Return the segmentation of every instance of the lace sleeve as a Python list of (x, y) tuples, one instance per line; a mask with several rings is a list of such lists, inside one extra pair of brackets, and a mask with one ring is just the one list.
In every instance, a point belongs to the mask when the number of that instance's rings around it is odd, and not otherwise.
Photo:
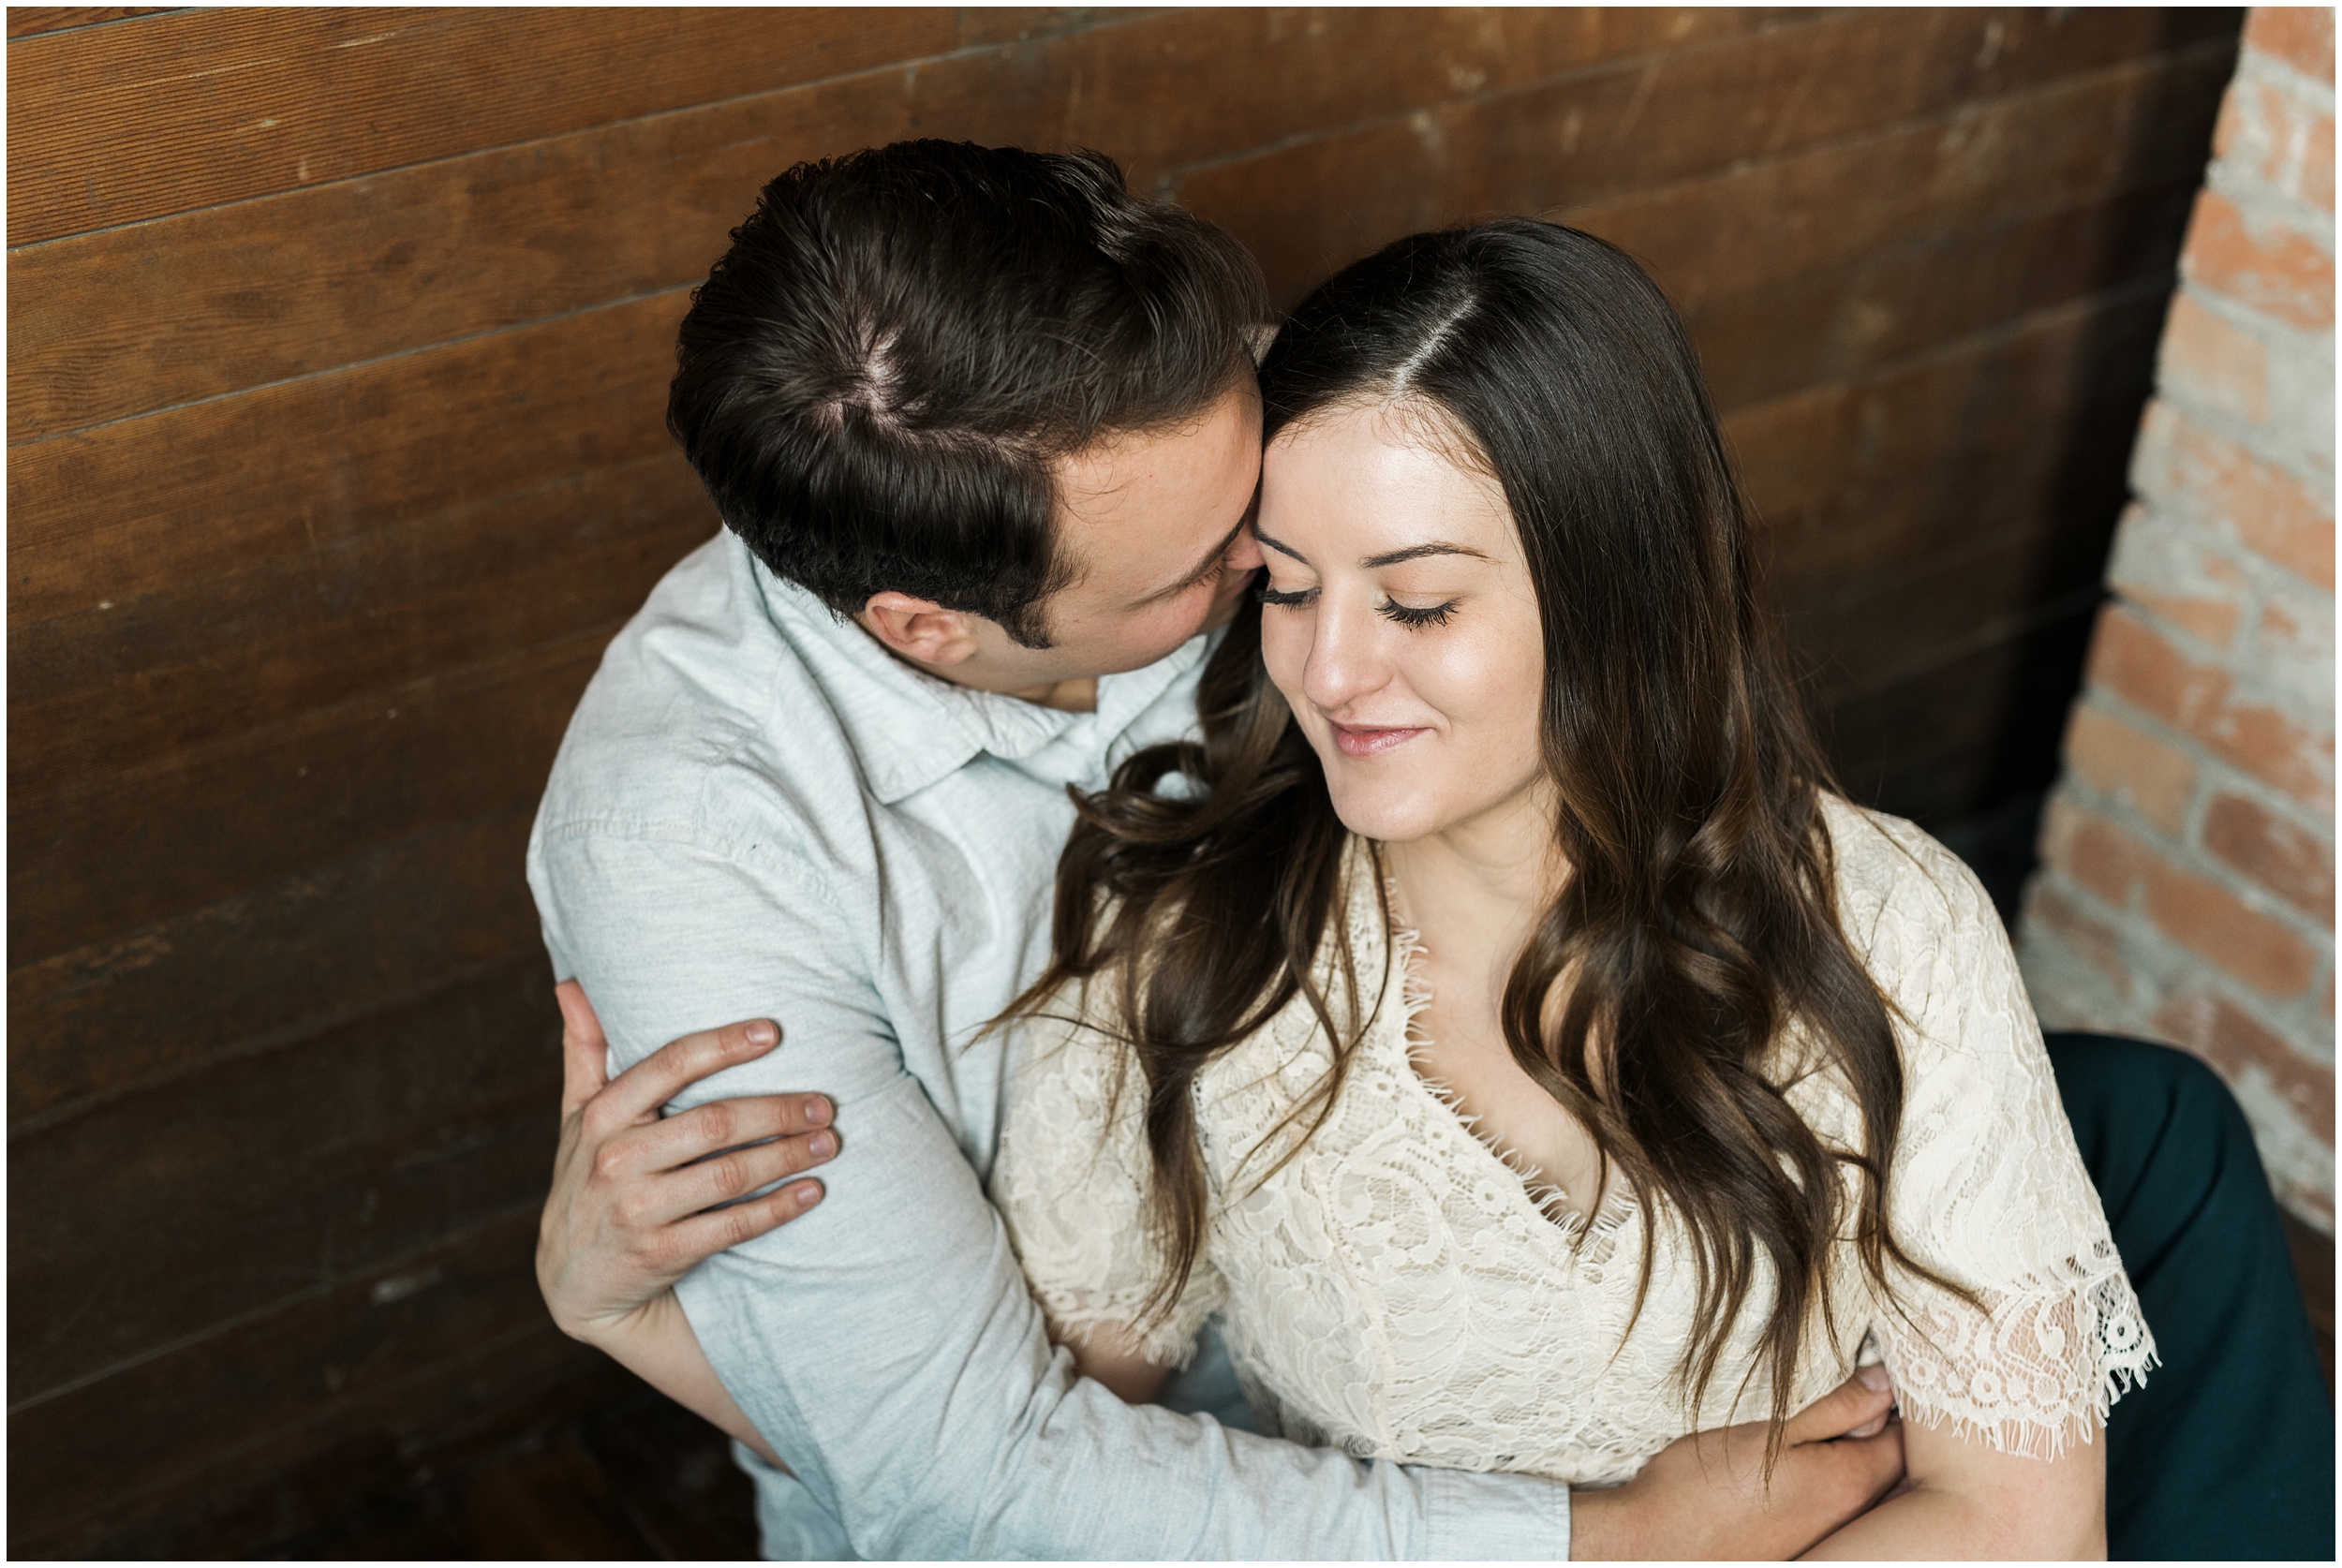
[(1896, 1238), (1915, 1262), (1973, 1292), (1975, 1302), (1889, 1265), (1892, 1291), (1875, 1319), (1905, 1418), (1981, 1437), (1998, 1450), (2053, 1458), (2073, 1436), (2089, 1442), (2115, 1399), (2156, 1364), (2155, 1349), (2065, 1115), (2037, 1023), (1999, 919), (1968, 869), (1932, 840), (1899, 823), (1903, 869), (1879, 910), (1871, 949), (1872, 970), (1904, 1012), (1906, 1109), (1890, 1184), (1890, 1217)]
[[(1100, 1325), (1134, 1330), (1161, 1273), (1163, 1254), (1148, 1208), (1149, 1159), (1144, 1131), (1145, 1083), (1134, 1060), (1112, 1039), (1076, 1021), (1077, 1008), (1053, 1009), (1070, 1015), (1039, 1019), (1025, 1026), (991, 1184), (1013, 1245), (1055, 1338)], [(1200, 1253), (1184, 1290), (1166, 1316), (1144, 1329), (1139, 1341), (1148, 1361), (1165, 1366), (1184, 1365), (1205, 1318), (1220, 1305), (1225, 1291), (1206, 1252)]]

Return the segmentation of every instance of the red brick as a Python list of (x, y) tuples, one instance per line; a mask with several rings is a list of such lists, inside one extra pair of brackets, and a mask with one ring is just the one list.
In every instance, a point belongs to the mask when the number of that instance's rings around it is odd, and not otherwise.
[(2106, 793), (2125, 798), (2149, 821), (2175, 835), (2179, 830), (2195, 784), (2195, 764), (2186, 755), (2097, 707), (2083, 703), (2074, 709), (2065, 745), (2069, 769)]
[(2157, 851), (2095, 813), (2061, 802), (2045, 835), (2045, 859), (2118, 910), (2141, 909), (2162, 933), (2250, 988), (2280, 1000), (2297, 997), (2309, 986), (2323, 955), (2280, 921), (2255, 911), (2216, 882), (2172, 865)]
[(2081, 906), (2045, 880), (2036, 881), (2027, 897), (2023, 918), (2028, 927), (2053, 934), (2091, 967), (2119, 985), (2127, 985), (2133, 976), (2121, 953), (2121, 939), (2118, 931), (2083, 910)]
[(2090, 658), (2090, 678), (2182, 731), (2197, 733), (2204, 716), (2227, 703), (2234, 683), (2227, 672), (2191, 660), (2119, 602), (2107, 607), (2100, 615)]
[(2101, 613), (2090, 658), (2089, 678), (2200, 741), (2227, 760), (2316, 807), (2331, 802), (2334, 738), (2330, 731), (2320, 734), (2293, 718), (2269, 707), (2233, 701), (2233, 681), (2229, 673), (2191, 660), (2119, 602)]
[(2247, 668), (2305, 672), (2331, 668), (2335, 662), (2334, 613), (2330, 603), (2314, 607), (2287, 597), (2273, 596), (2263, 604), (2261, 615), (2246, 646)]
[(2158, 382), (2167, 394), (2176, 392), (2257, 425), (2268, 414), (2267, 349), (2260, 340), (2210, 313), (2185, 288), (2173, 298), (2166, 330)]
[(2331, 214), (2335, 208), (2335, 123), (2332, 114), (2314, 114), (2304, 135), (2304, 155), (2290, 190), (2303, 200)]
[(2164, 933), (2252, 988), (2275, 999), (2299, 997), (2310, 985), (2323, 954), (2284, 924), (2252, 910), (2217, 882), (2149, 859), (2143, 882), (2147, 913)]
[(2124, 599), (2145, 608), (2216, 650), (2229, 649), (2245, 616), (2251, 585), (2235, 561), (2204, 547), (2206, 542), (2167, 516), (2147, 517), (2135, 503), (2120, 522), (2125, 546), (2118, 552), (2108, 583)]
[(2223, 998), (2182, 997), (2169, 1001), (2157, 1016), (2156, 1026), (2168, 1038), (2195, 1051), (2233, 1082), (2248, 1065), (2260, 1067), (2298, 1115), (2304, 1124), (2330, 1146), (2334, 1140), (2334, 1073), (2332, 1068), (2310, 1059), (2282, 1038)]
[(2335, 530), (2331, 490), (2315, 494), (2291, 473), (2264, 462), (2242, 447), (2201, 427), (2172, 406), (2159, 400), (2150, 405), (2142, 436), (2142, 488), (2154, 496), (2176, 497), (2234, 529), (2244, 543), (2257, 554), (2331, 592), (2335, 583)]
[(2223, 106), (2215, 139), (2215, 155), (2234, 170), (2284, 194), (2328, 212), (2333, 210), (2333, 147), (2335, 128), (2332, 115), (2294, 92), (2267, 81), (2241, 80), (2234, 83)]
[(2207, 736), (2214, 748), (2247, 771), (2313, 806), (2332, 810), (2335, 736), (2330, 729), (2321, 734), (2273, 708), (2233, 704), (2218, 713)]
[(2332, 258), (2307, 236), (2271, 217), (2255, 222), (2222, 193), (2207, 189), (2200, 195), (2182, 261), (2190, 281), (2284, 322), (2313, 331), (2330, 327), (2334, 319), (2335, 268)]
[(2332, 927), (2335, 889), (2334, 850), (2330, 841), (2273, 813), (2256, 802), (2232, 792), (2215, 797), (2207, 811), (2202, 831), (2202, 844), (2210, 853)]
[(2115, 909), (2127, 909), (2144, 878), (2148, 850), (2097, 814), (2061, 800), (2054, 803), (2044, 824), (2042, 859)]
[(2330, 84), (2334, 81), (2334, 13), (2330, 7), (2252, 7), (2244, 33), (2245, 45), (2275, 57), (2317, 81)]

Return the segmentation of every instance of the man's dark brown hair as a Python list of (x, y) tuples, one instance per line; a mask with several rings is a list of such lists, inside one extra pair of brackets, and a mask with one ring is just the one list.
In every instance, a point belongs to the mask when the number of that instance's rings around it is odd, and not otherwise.
[(1248, 334), (1270, 314), (1258, 265), (1232, 237), (1177, 207), (1132, 196), (1116, 163), (1094, 152), (1054, 155), (921, 140), (796, 166), (771, 182), (701, 288), (681, 328), (667, 421), (727, 524), (776, 574), (802, 584), (841, 615), (859, 610), (872, 593), (892, 589), (994, 620), (1025, 646), (1047, 646), (1043, 603), (1070, 575), (1054, 540), (1052, 463), (1114, 433), (1157, 429), (1198, 417), (1252, 368)]

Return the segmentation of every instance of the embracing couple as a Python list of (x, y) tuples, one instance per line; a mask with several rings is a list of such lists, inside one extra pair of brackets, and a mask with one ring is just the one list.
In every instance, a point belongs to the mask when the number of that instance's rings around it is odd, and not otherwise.
[(530, 883), (563, 987), (571, 1085), (539, 1271), (556, 1318), (739, 1438), (771, 1555), (957, 1558), (2093, 1557), (2131, 1528), (2156, 1555), (2185, 1555), (2194, 1517), (2331, 1481), (2331, 1446), (2286, 1470), (2204, 1457), (2327, 1421), (2298, 1303), (2285, 1295), (2274, 1210), (2217, 1083), (2168, 1051), (2079, 1038), (2046, 1051), (1996, 917), (1967, 869), (1918, 829), (1842, 799), (1780, 670), (1752, 584), (1750, 518), (1688, 339), (1658, 288), (1620, 251), (1569, 228), (1518, 218), (1403, 240), (1332, 277), (1276, 328), (1253, 259), (1211, 225), (1129, 192), (1109, 160), (921, 141), (794, 169), (769, 185), (684, 319), (668, 418), (727, 528), (671, 572), (611, 647), (569, 731), (530, 843)]

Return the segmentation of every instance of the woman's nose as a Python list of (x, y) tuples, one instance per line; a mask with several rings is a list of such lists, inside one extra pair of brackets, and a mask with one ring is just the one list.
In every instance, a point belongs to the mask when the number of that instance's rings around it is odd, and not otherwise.
[(1324, 594), (1314, 619), (1312, 644), (1305, 671), (1304, 695), (1323, 712), (1333, 713), (1379, 688), (1388, 680), (1388, 669), (1380, 653), (1379, 624), (1369, 608), (1331, 602), (1333, 595)]

